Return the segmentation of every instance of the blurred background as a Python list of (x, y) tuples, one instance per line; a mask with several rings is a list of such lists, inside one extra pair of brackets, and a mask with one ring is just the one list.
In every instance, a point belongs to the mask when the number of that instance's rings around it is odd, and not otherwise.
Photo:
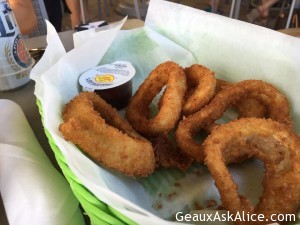
[[(225, 16), (229, 16), (231, 11), (232, 3), (235, 3), (236, 7), (240, 6), (239, 8), (233, 17), (240, 20), (253, 23), (273, 29), (277, 30), (285, 28), (290, 8), (292, 4), (292, 0), (280, 0), (270, 8), (268, 16), (261, 22), (259, 18), (252, 22), (253, 16), (253, 10), (255, 9), (266, 0), (243, 0), (239, 1), (231, 0), (220, 0), (219, 5), (214, 12)], [(109, 23), (122, 19), (127, 15), (131, 18), (137, 18), (136, 12), (134, 8), (134, 0), (84, 0), (83, 2), (87, 1), (85, 5), (86, 7), (86, 21), (91, 22), (103, 20)], [(211, 11), (211, 2), (208, 0), (176, 0), (178, 1), (171, 0), (180, 4), (207, 11)], [(72, 29), (70, 14), (65, 4), (63, 8), (62, 31), (68, 30)], [(292, 19), (289, 27), (298, 27), (299, 16), (299, 0), (297, 0), (295, 6)], [(142, 0), (135, 0), (139, 3), (140, 18), (144, 20), (148, 5), (148, 1)]]

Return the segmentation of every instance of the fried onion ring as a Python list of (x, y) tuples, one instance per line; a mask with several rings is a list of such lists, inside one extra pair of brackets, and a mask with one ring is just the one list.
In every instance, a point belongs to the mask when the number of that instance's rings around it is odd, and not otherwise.
[(237, 109), (239, 113), (239, 118), (250, 117), (263, 118), (268, 117), (267, 110), (267, 108), (258, 100), (254, 98), (248, 98), (250, 99), (245, 99), (245, 101), (242, 101), (236, 104)]
[(180, 151), (176, 145), (171, 142), (170, 138), (165, 133), (154, 138), (152, 142), (153, 146), (155, 150), (155, 155), (157, 167), (172, 168), (177, 168), (181, 170), (185, 170), (189, 168), (191, 165), (193, 160), (189, 157), (185, 155), (182, 151)]
[(268, 109), (269, 117), (275, 121), (292, 126), (289, 103), (285, 96), (279, 92), (276, 88), (269, 84), (258, 80), (248, 80), (235, 83), (224, 89), (219, 92), (205, 108), (183, 119), (179, 124), (176, 133), (176, 141), (180, 149), (198, 162), (203, 162), (204, 158), (202, 143), (199, 143), (192, 138), (195, 135), (203, 129), (212, 125), (215, 121), (221, 117), (227, 108), (244, 99), (246, 99), (250, 96), (255, 96), (255, 98), (260, 100)]
[[(126, 116), (130, 124), (140, 133), (148, 137), (153, 137), (161, 134), (168, 133), (175, 127), (180, 117), (185, 94), (186, 92), (186, 78), (182, 68), (174, 62), (168, 61), (157, 66), (149, 75), (141, 85), (130, 101), (126, 111)], [(154, 118), (150, 118), (149, 106), (155, 97), (162, 89), (166, 85), (165, 91), (160, 102), (161, 106), (158, 113)]]
[[(243, 99), (243, 100), (236, 103), (235, 104), (233, 107), (237, 109), (239, 117), (240, 118), (249, 117), (253, 117), (262, 118), (267, 117), (267, 108), (258, 100), (254, 98), (246, 98), (248, 99)], [(224, 80), (218, 79), (217, 78), (216, 93), (232, 84), (232, 83), (229, 82)]]
[(214, 72), (203, 66), (198, 64), (193, 65), (184, 69), (187, 81), (188, 92), (187, 97), (182, 110), (184, 115), (189, 115), (199, 110), (207, 104), (215, 94), (216, 83), (216, 79), (214, 77)]
[(155, 159), (153, 147), (149, 141), (137, 134), (127, 121), (120, 117), (116, 109), (107, 103), (96, 94), (91, 92), (82, 92), (69, 102), (66, 106), (63, 112), (63, 117), (64, 123), (58, 127), (65, 139), (71, 141), (78, 146), (93, 159), (109, 168), (119, 171), (129, 176), (147, 176), (153, 172), (155, 168)]
[[(268, 119), (250, 118), (243, 118), (221, 125), (214, 129), (207, 139), (203, 143), (205, 155), (205, 163), (215, 180), (216, 185), (220, 193), (222, 205), (233, 214), (238, 213), (247, 212), (251, 214), (263, 214), (265, 219), (271, 220), (271, 214), (295, 214), (300, 204), (300, 139), (290, 128), (290, 127)], [(233, 161), (240, 162), (240, 158), (257, 158), (264, 162), (265, 168), (265, 174), (263, 182), (264, 189), (258, 205), (254, 207), (249, 200), (244, 197), (239, 195), (237, 185), (234, 181), (226, 165)], [(238, 224), (265, 224), (267, 220), (259, 222), (247, 221)]]

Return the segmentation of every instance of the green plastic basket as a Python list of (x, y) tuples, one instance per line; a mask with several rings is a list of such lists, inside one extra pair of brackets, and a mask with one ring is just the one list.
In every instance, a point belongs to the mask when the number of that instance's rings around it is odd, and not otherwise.
[[(58, 164), (61, 169), (63, 174), (69, 183), (72, 190), (74, 194), (80, 203), (85, 212), (90, 219), (92, 225), (138, 225), (136, 223), (116, 210), (110, 206), (104, 203), (91, 193), (80, 181), (74, 174), (67, 164), (65, 159), (59, 148), (57, 146), (48, 130), (44, 128), (46, 136), (47, 136), (50, 146), (54, 152), (55, 158)], [(44, 122), (43, 117), (43, 111), (41, 103), (37, 98), (37, 105), (42, 119), (42, 123)]]

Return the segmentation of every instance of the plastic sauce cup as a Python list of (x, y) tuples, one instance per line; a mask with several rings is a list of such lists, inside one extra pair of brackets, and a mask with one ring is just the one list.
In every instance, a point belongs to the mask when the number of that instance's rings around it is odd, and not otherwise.
[(130, 62), (124, 61), (116, 61), (116, 62), (95, 67), (88, 70), (81, 75), (79, 79), (79, 83), (82, 87), (82, 91), (87, 91), (96, 93), (108, 103), (110, 104), (118, 110), (119, 110), (127, 106), (132, 95), (132, 79), (134, 76), (136, 71)]

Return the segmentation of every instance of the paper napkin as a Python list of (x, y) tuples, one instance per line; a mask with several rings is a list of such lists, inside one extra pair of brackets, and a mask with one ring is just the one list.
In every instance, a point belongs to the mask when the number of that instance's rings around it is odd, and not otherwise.
[(38, 142), (21, 108), (15, 103), (9, 100), (0, 99), (0, 104), (0, 166), (0, 189), (7, 217), (10, 225), (83, 225), (84, 221), (77, 200), (74, 196), (67, 182), (63, 177), (53, 166)]

